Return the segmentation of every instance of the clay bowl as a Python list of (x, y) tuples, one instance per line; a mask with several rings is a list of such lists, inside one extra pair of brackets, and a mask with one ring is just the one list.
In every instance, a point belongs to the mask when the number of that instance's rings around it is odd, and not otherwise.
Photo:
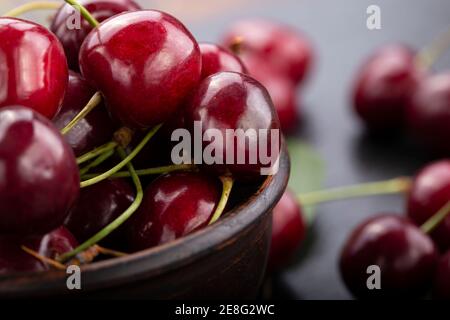
[(251, 195), (229, 212), (218, 222), (191, 235), (168, 244), (123, 257), (97, 262), (81, 268), (81, 290), (68, 290), (66, 285), (67, 275), (64, 271), (54, 271), (30, 274), (11, 275), (0, 277), (0, 298), (58, 297), (105, 298), (151, 298), (155, 299), (230, 298), (255, 298), (263, 280), (270, 242), (271, 228), (271, 212), (285, 190), (288, 181), (290, 166), (289, 157), (284, 145), (280, 161), (280, 167), (277, 174), (266, 178)]

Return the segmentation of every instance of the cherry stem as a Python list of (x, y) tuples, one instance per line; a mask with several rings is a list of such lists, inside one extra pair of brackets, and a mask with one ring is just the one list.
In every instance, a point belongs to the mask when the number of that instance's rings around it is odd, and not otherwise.
[(226, 176), (221, 176), (220, 179), (222, 183), (222, 192), (221, 197), (209, 223), (209, 225), (210, 225), (216, 222), (221, 216), (224, 211), (228, 201), (234, 183), (234, 179), (232, 177)]
[(114, 250), (102, 247), (98, 245), (95, 245), (96, 249), (100, 254), (112, 256), (117, 257), (121, 257), (129, 255), (126, 253)]
[(50, 265), (55, 268), (61, 270), (66, 270), (66, 266), (63, 264), (59, 262), (41, 255), (37, 252), (25, 246), (21, 246), (21, 249), (35, 258), (40, 261), (41, 261), (46, 264)]
[[(60, 256), (58, 260), (63, 262), (90, 248), (95, 245), (106, 237), (123, 224), (127, 220), (129, 219), (134, 212), (138, 209), (142, 202), (143, 198), (143, 189), (139, 177), (136, 173), (135, 169), (129, 160), (126, 164), (136, 188), (136, 195), (135, 199), (128, 209), (124, 211), (121, 215), (108, 225), (92, 237), (79, 246), (73, 250)], [(126, 160), (128, 158), (123, 148), (119, 147), (117, 150), (122, 159)]]
[(23, 14), (31, 11), (40, 10), (51, 10), (58, 9), (62, 6), (59, 2), (45, 1), (35, 1), (37, 2), (33, 2), (22, 5), (11, 10), (4, 14), (3, 16), (8, 17), (17, 17)]
[[(157, 132), (161, 128), (162, 124), (160, 124), (151, 129), (144, 138), (132, 152), (127, 156), (118, 164), (109, 170), (91, 179), (83, 181), (79, 184), (81, 188), (87, 187), (100, 182), (110, 177), (119, 171), (125, 166), (133, 160), (136, 156), (144, 147), (147, 143)], [(122, 149), (122, 147), (119, 147), (118, 150)], [(133, 177), (133, 172), (132, 174), (130, 170), (130, 172)], [(136, 172), (133, 170), (134, 174)]]
[(66, 4), (67, 3), (79, 11), (83, 17), (87, 20), (90, 25), (95, 28), (96, 27), (99, 25), (99, 22), (91, 15), (89, 11), (76, 0), (65, 0)]
[(83, 109), (60, 131), (64, 135), (68, 133), (79, 121), (83, 119), (96, 107), (100, 104), (102, 100), (102, 96), (100, 92), (96, 92)]
[(431, 43), (431, 44), (423, 48), (416, 56), (416, 64), (421, 68), (425, 69), (429, 69), (443, 54), (450, 46), (450, 27), (448, 30), (438, 35)]
[(314, 205), (319, 203), (333, 201), (369, 196), (387, 194), (393, 194), (405, 192), (409, 190), (411, 186), (411, 179), (407, 177), (401, 177), (385, 181), (366, 183), (351, 186), (329, 189), (307, 193), (299, 195), (299, 199), (303, 206), (307, 206)]
[[(182, 164), (180, 165), (173, 165), (157, 167), (138, 170), (136, 172), (138, 176), (155, 175), (168, 173), (176, 171), (183, 171), (192, 170), (196, 168), (194, 164)], [(123, 172), (118, 172), (110, 176), (110, 178), (123, 178), (130, 177), (130, 172), (122, 171)], [(100, 173), (94, 173), (90, 174), (83, 175), (84, 178), (89, 179), (97, 177)]]
[(97, 157), (102, 154), (114, 149), (117, 147), (117, 143), (113, 141), (105, 144), (93, 150), (92, 150), (85, 154), (77, 158), (77, 164), (79, 165), (92, 159)]
[(423, 232), (428, 234), (432, 232), (450, 213), (450, 201), (448, 201), (440, 210), (426, 221), (421, 227), (421, 228)]
[(103, 153), (97, 158), (86, 166), (81, 169), (80, 168), (79, 174), (84, 177), (87, 172), (93, 168), (99, 165), (111, 157), (114, 153), (114, 149), (112, 149), (108, 151), (104, 153)]

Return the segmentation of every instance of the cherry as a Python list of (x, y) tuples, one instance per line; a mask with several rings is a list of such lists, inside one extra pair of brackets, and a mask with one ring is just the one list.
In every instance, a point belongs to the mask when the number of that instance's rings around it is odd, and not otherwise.
[[(407, 214), (410, 219), (414, 221), (417, 225), (421, 225), (431, 217), (450, 200), (450, 160), (443, 160), (431, 164), (422, 169), (416, 176), (408, 196)], [(444, 251), (450, 249), (450, 216), (447, 216), (436, 228), (430, 235), (440, 249)]]
[(131, 128), (147, 128), (164, 122), (174, 115), (181, 106), (188, 94), (196, 87), (201, 75), (201, 56), (197, 42), (185, 27), (173, 17), (165, 13), (152, 10), (145, 10), (120, 14), (105, 21), (94, 31), (87, 36), (80, 51), (80, 65), (82, 72), (86, 79), (94, 84), (104, 95), (110, 112), (125, 125)]
[(77, 246), (77, 242), (71, 233), (65, 227), (60, 227), (43, 236), (29, 236), (24, 239), (14, 235), (0, 235), (0, 275), (5, 274), (23, 272), (36, 272), (49, 270), (49, 266), (22, 250), (21, 246), (23, 245), (48, 258), (55, 259), (57, 256), (72, 250)]
[[(78, 200), (70, 212), (64, 223), (67, 228), (74, 234), (78, 241), (83, 242), (87, 240), (113, 221), (123, 213), (131, 204), (134, 200), (134, 190), (126, 180), (120, 179), (109, 179), (81, 190)], [(110, 240), (118, 232), (116, 231), (112, 235), (104, 240)]]
[(138, 210), (127, 224), (130, 246), (132, 250), (140, 250), (169, 242), (193, 232), (207, 225), (220, 198), (220, 185), (216, 179), (210, 176), (199, 173), (185, 172), (178, 172), (164, 175), (158, 178), (146, 189), (143, 202)]
[[(186, 110), (186, 127), (194, 126), (194, 121), (199, 121), (202, 126), (202, 135), (208, 133), (209, 129), (219, 130), (224, 141), (217, 141), (214, 137), (212, 142), (204, 141), (203, 147), (212, 146), (218, 156), (222, 157), (224, 163), (213, 163), (207, 167), (220, 174), (230, 173), (241, 179), (253, 179), (261, 176), (261, 168), (270, 167), (270, 164), (263, 165), (259, 156), (253, 165), (250, 161), (251, 145), (259, 146), (263, 145), (262, 140), (266, 140), (268, 146), (267, 151), (269, 157), (276, 159), (280, 150), (280, 142), (274, 140), (272, 132), (280, 129), (279, 121), (267, 90), (258, 82), (247, 75), (231, 72), (221, 72), (204, 79), (199, 86)], [(237, 128), (244, 131), (251, 130), (256, 130), (256, 135), (249, 135), (246, 140), (250, 143), (243, 144), (239, 143), (237, 136), (227, 138), (226, 130), (236, 132)], [(275, 156), (271, 151), (272, 146), (278, 145)], [(245, 155), (244, 163), (238, 159), (238, 155)], [(227, 155), (232, 161), (227, 162)], [(195, 131), (190, 135), (195, 136)], [(263, 130), (267, 130), (265, 135)]]
[[(70, 4), (64, 4), (58, 11), (52, 20), (50, 29), (59, 39), (63, 45), (67, 58), (68, 63), (70, 70), (79, 71), (78, 57), (81, 45), (86, 37), (93, 28), (80, 14), (80, 21), (75, 20), (77, 11)], [(85, 7), (99, 23), (113, 16), (123, 12), (130, 11), (140, 10), (140, 6), (132, 0), (86, 0), (78, 2)], [(79, 26), (73, 25), (79, 21)]]
[(433, 297), (444, 300), (450, 300), (450, 251), (449, 251), (440, 258), (435, 274), (434, 280), (433, 285), (434, 283)]
[(45, 233), (61, 225), (65, 218), (70, 208), (77, 198), (80, 185), (77, 163), (73, 153), (70, 147), (50, 121), (32, 110), (24, 107), (5, 107), (0, 110), (0, 178), (0, 233)]
[(219, 72), (225, 71), (229, 71), (242, 73), (246, 73), (246, 69), (239, 57), (230, 51), (224, 48), (214, 44), (206, 43), (200, 43), (199, 46), (201, 52), (202, 58), (202, 71), (201, 78), (203, 79), (209, 76)]
[(304, 80), (311, 67), (313, 60), (313, 52), (312, 47), (309, 41), (302, 33), (287, 26), (266, 20), (258, 19), (251, 19), (238, 22), (231, 27), (224, 37), (224, 45), (227, 47), (232, 47), (238, 39), (242, 40), (240, 51), (240, 55), (245, 65), (247, 65), (247, 60), (257, 55), (263, 61), (276, 71), (290, 79), (294, 84), (298, 84)]
[(429, 76), (419, 84), (411, 99), (411, 102), (407, 110), (408, 125), (412, 134), (426, 146), (440, 154), (450, 155), (450, 145), (448, 141), (450, 134), (450, 72)]
[(306, 233), (306, 224), (301, 209), (300, 205), (295, 196), (291, 191), (287, 190), (273, 210), (272, 237), (268, 266), (269, 271), (274, 271), (282, 267), (294, 256), (305, 237)]
[[(431, 282), (437, 259), (437, 251), (431, 239), (405, 217), (390, 214), (386, 214), (369, 219), (356, 228), (347, 241), (341, 254), (340, 267), (342, 277), (349, 290), (356, 296), (362, 298), (372, 297), (377, 298), (413, 296), (414, 297), (423, 294)], [(374, 274), (367, 268), (374, 265), (380, 267), (380, 283), (381, 289), (368, 289), (367, 283), (369, 277)]]
[[(111, 140), (115, 130), (115, 126), (109, 116), (107, 110), (103, 104), (98, 106), (85, 117), (81, 120), (68, 132), (64, 136), (66, 140), (71, 146), (77, 157)], [(78, 114), (94, 95), (95, 91), (82, 76), (70, 70), (69, 75), (69, 81), (67, 91), (60, 111), (52, 121), (58, 129), (62, 129)]]
[(408, 100), (417, 85), (420, 74), (415, 64), (415, 55), (413, 50), (404, 46), (398, 45), (391, 45), (381, 48), (372, 55), (362, 66), (358, 73), (353, 90), (353, 95), (354, 109), (369, 130), (376, 132), (393, 131), (403, 127), (405, 120), (405, 109), (407, 106)]
[(12, 105), (22, 105), (33, 109), (48, 118), (52, 118), (58, 111), (63, 99), (67, 84), (68, 73), (67, 64), (63, 49), (57, 38), (45, 28), (37, 24), (19, 19), (0, 17), (0, 108)]

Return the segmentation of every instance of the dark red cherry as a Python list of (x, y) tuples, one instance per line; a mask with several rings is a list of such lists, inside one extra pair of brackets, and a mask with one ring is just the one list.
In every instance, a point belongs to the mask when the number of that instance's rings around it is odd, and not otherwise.
[[(355, 229), (347, 241), (341, 254), (340, 267), (342, 277), (347, 287), (356, 297), (365, 298), (378, 298), (397, 297), (402, 298), (406, 296), (417, 297), (424, 293), (431, 284), (433, 274), (438, 256), (437, 251), (431, 239), (405, 217), (390, 214), (374, 217), (364, 222)], [(367, 269), (371, 266), (379, 266), (380, 285), (381, 289), (369, 289), (367, 284), (370, 276), (378, 276), (373, 270)]]
[[(430, 164), (421, 170), (416, 176), (408, 196), (408, 203), (407, 214), (410, 219), (420, 226), (435, 214), (450, 200), (450, 160), (448, 159)], [(450, 249), (450, 216), (447, 216), (431, 233), (432, 238), (440, 249), (445, 252)]]
[(43, 236), (29, 236), (23, 239), (15, 235), (0, 235), (0, 275), (21, 272), (33, 272), (50, 270), (49, 266), (22, 250), (22, 245), (37, 252), (41, 255), (49, 258), (54, 259), (58, 256), (70, 251), (77, 247), (77, 242), (71, 233), (65, 227), (61, 227)]
[(237, 39), (241, 39), (240, 56), (246, 66), (247, 60), (257, 55), (263, 61), (276, 71), (287, 77), (296, 85), (303, 81), (310, 70), (313, 60), (313, 50), (311, 44), (304, 34), (287, 26), (267, 20), (259, 19), (251, 19), (238, 22), (231, 27), (224, 37), (224, 45), (227, 47), (233, 46)]
[[(81, 120), (68, 132), (64, 136), (66, 140), (71, 146), (77, 157), (111, 140), (114, 134), (115, 127), (103, 103), (89, 113), (86, 117)], [(58, 129), (64, 128), (84, 107), (89, 101), (95, 93), (95, 91), (82, 76), (70, 70), (69, 77), (69, 81), (67, 91), (60, 111), (52, 121)]]
[(432, 75), (421, 81), (411, 99), (411, 102), (407, 110), (408, 114), (408, 123), (409, 129), (414, 137), (422, 143), (426, 147), (440, 154), (450, 155), (450, 145), (449, 141), (450, 133), (450, 72), (440, 74)]
[(57, 38), (45, 28), (37, 24), (19, 19), (0, 17), (0, 108), (13, 105), (22, 105), (33, 109), (50, 119), (57, 113), (63, 100), (67, 84), (68, 74), (67, 64), (63, 49)]
[[(209, 154), (204, 150), (216, 150), (212, 154), (217, 158), (221, 158), (221, 163), (208, 163), (211, 159), (203, 159), (202, 163), (207, 164), (209, 168), (220, 174), (230, 173), (241, 179), (253, 179), (261, 176), (261, 168), (270, 168), (278, 157), (280, 149), (280, 127), (277, 115), (267, 90), (258, 82), (247, 75), (230, 72), (222, 72), (211, 76), (202, 81), (186, 110), (186, 126), (190, 128), (194, 126), (194, 121), (201, 125), (201, 137), (203, 137), (203, 154)], [(266, 143), (267, 146), (263, 152), (273, 159), (263, 162), (260, 156)], [(247, 134), (247, 143), (240, 143), (244, 140), (239, 138), (243, 132), (251, 132), (255, 134)], [(214, 133), (221, 133), (217, 140), (208, 136)], [(194, 129), (191, 135), (195, 139), (196, 134)]]
[(131, 250), (140, 250), (169, 242), (193, 232), (207, 225), (220, 198), (221, 191), (219, 182), (213, 177), (197, 173), (179, 172), (165, 175), (158, 178), (146, 189), (143, 202), (138, 210), (131, 219), (127, 226)]
[(0, 110), (0, 176), (0, 233), (42, 234), (54, 229), (62, 224), (70, 208), (77, 198), (80, 184), (77, 164), (72, 150), (49, 120), (30, 109), (22, 107), (5, 107)]
[[(93, 27), (69, 4), (64, 4), (58, 11), (52, 20), (50, 29), (60, 40), (65, 50), (69, 67), (71, 70), (78, 71), (79, 69), (78, 57), (80, 48), (84, 40)], [(132, 0), (82, 0), (78, 2), (85, 7), (99, 23), (117, 14), (128, 11), (140, 10), (140, 6)]]
[[(80, 242), (84, 242), (120, 216), (131, 204), (134, 200), (134, 190), (126, 180), (120, 179), (109, 179), (81, 190), (79, 198), (66, 219), (64, 224), (75, 236)], [(113, 234), (104, 240), (108, 240)]]
[(353, 107), (359, 117), (369, 130), (380, 132), (387, 130), (392, 131), (402, 128), (405, 122), (405, 110), (409, 98), (415, 90), (420, 74), (415, 64), (415, 55), (414, 51), (404, 46), (398, 45), (389, 45), (381, 48), (368, 58), (368, 59), (361, 67), (357, 74), (356, 80), (353, 89)]
[(437, 299), (446, 300), (450, 300), (450, 250), (446, 254), (441, 257), (438, 263), (434, 279), (433, 297)]
[(152, 10), (145, 10), (120, 14), (104, 22), (87, 36), (80, 51), (80, 65), (83, 75), (101, 91), (105, 98), (110, 112), (125, 125), (131, 128), (147, 128), (164, 122), (171, 118), (179, 109), (187, 96), (197, 85), (201, 74), (201, 56), (197, 42), (183, 24), (173, 17), (165, 13)]
[(206, 43), (200, 43), (199, 46), (201, 52), (202, 58), (202, 73), (201, 78), (203, 79), (209, 76), (219, 72), (225, 71), (229, 71), (242, 73), (246, 73), (246, 69), (239, 57), (230, 51), (220, 46), (214, 44)]
[(262, 60), (254, 57), (254, 58), (248, 60), (247, 65), (250, 75), (263, 84), (268, 91), (270, 95), (278, 115), (283, 132), (288, 133), (292, 133), (298, 126), (301, 118), (297, 101), (296, 92), (296, 88), (292, 81), (285, 76), (275, 71)]
[(275, 271), (285, 266), (298, 250), (306, 234), (306, 224), (301, 209), (300, 205), (295, 196), (291, 191), (287, 190), (283, 195), (281, 199), (275, 207), (273, 211), (272, 226), (272, 238), (268, 266), (269, 271)]

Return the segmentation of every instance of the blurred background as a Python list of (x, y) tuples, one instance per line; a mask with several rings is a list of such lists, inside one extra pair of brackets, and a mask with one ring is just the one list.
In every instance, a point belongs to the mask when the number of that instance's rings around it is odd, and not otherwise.
[[(356, 69), (374, 49), (385, 43), (394, 42), (406, 43), (418, 49), (430, 43), (435, 36), (448, 28), (450, 19), (450, 0), (381, 0), (377, 1), (355, 0), (328, 1), (322, 0), (163, 0), (157, 1), (137, 0), (144, 8), (154, 8), (169, 12), (185, 23), (199, 41), (219, 42), (221, 36), (231, 23), (242, 18), (263, 17), (289, 24), (302, 31), (308, 36), (314, 45), (316, 62), (306, 84), (297, 92), (304, 120), (295, 135), (312, 144), (326, 164), (326, 186), (337, 186), (385, 179), (403, 175), (411, 175), (421, 166), (432, 159), (429, 155), (410, 146), (402, 141), (393, 140), (380, 142), (374, 141), (367, 137), (349, 105), (349, 94)], [(275, 298), (310, 299), (347, 299), (351, 298), (341, 281), (337, 266), (339, 252), (350, 230), (368, 216), (383, 212), (402, 212), (404, 207), (403, 199), (399, 196), (360, 199), (323, 205), (318, 208), (310, 231), (307, 245), (303, 249), (299, 258), (292, 266), (273, 279), (271, 290)], [(366, 26), (366, 8), (373, 3), (381, 8), (381, 30), (368, 30)], [(0, 10), (4, 12), (28, 1), (24, 0), (0, 0)], [(24, 15), (25, 17), (46, 24), (50, 13), (46, 11)], [(450, 54), (446, 54), (432, 67), (437, 70), (450, 69)]]

